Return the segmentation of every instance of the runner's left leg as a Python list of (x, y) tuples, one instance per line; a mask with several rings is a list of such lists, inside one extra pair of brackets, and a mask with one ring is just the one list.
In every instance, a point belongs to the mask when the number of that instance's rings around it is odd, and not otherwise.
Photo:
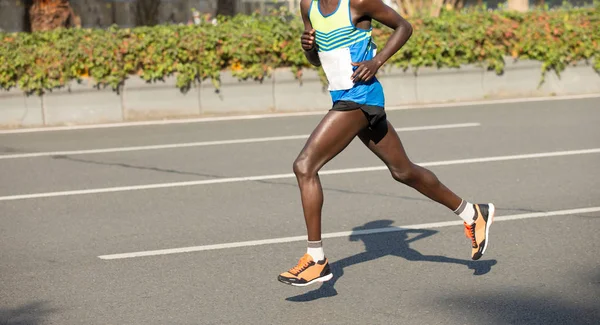
[(429, 198), (445, 206), (461, 217), (464, 222), (466, 236), (471, 240), (472, 251), (471, 258), (476, 261), (484, 254), (489, 244), (489, 228), (492, 224), (496, 206), (490, 203), (486, 204), (472, 204), (462, 199), (440, 182), (436, 175), (429, 170), (413, 163), (408, 157), (397, 133), (389, 121), (383, 121), (372, 128), (363, 130), (359, 133), (359, 137), (364, 144), (385, 163), (394, 179), (415, 189)]
[(429, 170), (411, 162), (396, 131), (389, 121), (383, 121), (371, 129), (364, 129), (359, 133), (359, 137), (366, 146), (385, 163), (394, 179), (414, 188), (424, 195), (435, 201), (444, 205), (450, 209), (455, 210), (460, 206), (462, 199), (440, 182), (436, 175)]

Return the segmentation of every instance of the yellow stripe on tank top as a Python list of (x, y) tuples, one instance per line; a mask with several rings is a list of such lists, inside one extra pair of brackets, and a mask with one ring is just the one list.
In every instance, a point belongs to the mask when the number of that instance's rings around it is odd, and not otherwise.
[(352, 26), (349, 15), (349, 0), (340, 0), (337, 8), (334, 13), (326, 17), (322, 15), (319, 9), (319, 0), (312, 0), (312, 3), (309, 15), (309, 18), (314, 29), (320, 32), (324, 33), (328, 33), (344, 27)]

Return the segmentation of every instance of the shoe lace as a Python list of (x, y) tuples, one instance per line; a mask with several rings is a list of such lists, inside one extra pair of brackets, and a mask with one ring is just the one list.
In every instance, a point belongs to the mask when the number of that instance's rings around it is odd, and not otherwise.
[(302, 258), (301, 257), (297, 265), (289, 270), (289, 273), (296, 275), (305, 270), (310, 264), (309, 255), (305, 254)]
[(475, 225), (469, 225), (466, 223), (464, 223), (464, 231), (467, 238), (471, 239), (472, 245), (473, 248), (477, 247), (477, 245), (475, 237)]

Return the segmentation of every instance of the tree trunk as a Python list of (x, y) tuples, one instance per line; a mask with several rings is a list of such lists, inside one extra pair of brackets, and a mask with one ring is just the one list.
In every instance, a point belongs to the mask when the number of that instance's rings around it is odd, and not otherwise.
[(528, 11), (529, 7), (528, 1), (526, 0), (508, 0), (508, 8), (509, 10), (513, 10), (521, 12), (525, 12)]
[(441, 9), (444, 4), (444, 0), (433, 0), (432, 2), (430, 15), (433, 17), (439, 17), (441, 10)]
[(153, 26), (159, 24), (159, 12), (161, 1), (159, 0), (136, 0), (135, 3), (135, 11), (134, 9), (135, 17), (135, 21), (137, 26)]
[(408, 17), (408, 13), (405, 7), (402, 2), (402, 0), (395, 0), (396, 3), (399, 9), (400, 15), (405, 18)]
[(217, 0), (217, 7), (216, 14), (217, 16), (221, 15), (226, 16), (234, 16), (235, 14), (235, 4), (236, 4), (235, 0)]
[(415, 8), (412, 1), (414, 0), (404, 0), (404, 7), (406, 10), (408, 16), (410, 17), (415, 15)]
[(29, 10), (29, 19), (31, 23), (31, 32), (40, 31), (46, 31), (64, 27), (64, 28), (71, 27), (81, 27), (80, 17), (76, 16), (68, 0), (34, 0), (32, 5)]
[(30, 11), (33, 4), (33, 0), (25, 0), (24, 3), (24, 9), (25, 7), (23, 18), (23, 31), (26, 32), (31, 32), (32, 30), (32, 25)]

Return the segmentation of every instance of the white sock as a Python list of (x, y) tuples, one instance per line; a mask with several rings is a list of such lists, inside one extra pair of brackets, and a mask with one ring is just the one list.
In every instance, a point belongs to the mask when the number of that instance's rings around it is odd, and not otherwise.
[(466, 223), (470, 225), (474, 223), (475, 214), (476, 214), (473, 204), (463, 200), (460, 205), (458, 209), (454, 211), (454, 213), (460, 216)]
[(324, 259), (324, 251), (322, 245), (322, 241), (308, 241), (307, 253), (312, 256), (313, 260), (317, 262)]

